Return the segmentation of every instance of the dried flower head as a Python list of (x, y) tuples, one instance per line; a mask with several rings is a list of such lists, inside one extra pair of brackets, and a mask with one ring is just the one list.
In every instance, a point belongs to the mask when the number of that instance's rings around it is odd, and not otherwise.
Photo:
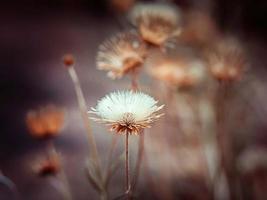
[(53, 137), (59, 134), (64, 122), (64, 112), (63, 110), (52, 105), (48, 105), (50, 106), (43, 107), (38, 110), (33, 111), (29, 111), (26, 116), (26, 123), (29, 130), (32, 136), (42, 139), (45, 138)]
[(33, 165), (33, 169), (40, 177), (53, 176), (57, 175), (57, 174), (61, 169), (61, 165), (60, 156), (56, 153), (52, 153), (52, 154), (48, 156), (48, 157), (41, 160), (38, 160), (34, 166)]
[(106, 40), (101, 46), (100, 44), (99, 50), (97, 56), (97, 65), (98, 69), (103, 70), (109, 71), (108, 76), (112, 78), (121, 78), (125, 74), (138, 67), (140, 67), (144, 60), (146, 53), (146, 48), (145, 44), (141, 41), (139, 37), (136, 33), (131, 31), (131, 32), (120, 33), (110, 39)]
[(246, 66), (245, 58), (240, 46), (239, 45), (236, 40), (230, 39), (225, 39), (227, 40), (220, 41), (215, 47), (215, 49), (213, 49), (207, 54), (210, 71), (214, 78), (221, 81), (233, 81), (240, 80), (242, 76), (244, 70)]
[(70, 67), (74, 65), (75, 61), (75, 59), (73, 55), (71, 54), (67, 54), (63, 56), (63, 62), (66, 67)]
[(161, 45), (169, 38), (177, 35), (181, 32), (178, 26), (180, 16), (178, 10), (174, 6), (163, 4), (137, 4), (133, 9), (130, 15), (130, 19), (134, 25), (138, 28), (140, 34), (144, 40), (155, 45)]
[(159, 114), (158, 111), (162, 109), (164, 105), (158, 106), (157, 105), (158, 102), (148, 95), (140, 92), (126, 91), (118, 91), (107, 95), (98, 102), (97, 106), (88, 112), (94, 114), (98, 116), (98, 118), (91, 118), (97, 121), (102, 122), (106, 124), (111, 127), (110, 131), (115, 131), (119, 134), (122, 134), (126, 132), (130, 134), (139, 134), (142, 129), (150, 127), (151, 123), (159, 118), (164, 114)]
[(167, 85), (180, 88), (186, 88), (198, 85), (200, 83), (204, 80), (206, 76), (206, 72), (205, 67), (203, 63), (200, 59), (194, 58), (190, 58), (180, 54), (170, 55), (166, 54), (152, 53), (150, 57), (147, 60), (146, 65), (147, 72), (153, 77), (166, 83)]

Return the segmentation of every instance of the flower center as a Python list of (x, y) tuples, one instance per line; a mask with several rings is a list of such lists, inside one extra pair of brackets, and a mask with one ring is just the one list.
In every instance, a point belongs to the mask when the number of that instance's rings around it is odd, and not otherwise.
[(131, 125), (135, 122), (134, 117), (132, 113), (125, 113), (123, 116), (122, 122), (126, 125), (124, 126), (130, 126)]

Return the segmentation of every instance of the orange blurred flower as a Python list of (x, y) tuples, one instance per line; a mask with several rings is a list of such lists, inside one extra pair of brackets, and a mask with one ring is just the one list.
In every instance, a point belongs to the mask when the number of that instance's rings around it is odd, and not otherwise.
[(52, 105), (48, 105), (50, 106), (43, 107), (38, 110), (30, 111), (27, 113), (26, 118), (26, 124), (32, 136), (42, 139), (45, 138), (53, 137), (58, 135), (63, 126), (64, 120), (64, 115), (65, 115), (63, 110)]

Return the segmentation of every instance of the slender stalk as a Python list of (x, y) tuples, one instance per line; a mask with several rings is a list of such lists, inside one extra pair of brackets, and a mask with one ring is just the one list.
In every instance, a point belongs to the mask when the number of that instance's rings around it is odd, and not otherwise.
[(234, 159), (233, 144), (233, 139), (231, 135), (229, 133), (226, 126), (227, 112), (227, 108), (226, 104), (227, 100), (229, 100), (231, 93), (230, 94), (231, 86), (230, 84), (226, 82), (222, 82), (219, 86), (219, 91), (217, 98), (217, 136), (218, 146), (220, 151), (220, 155), (221, 169), (224, 173), (227, 180), (228, 187), (229, 191), (229, 198), (232, 199), (239, 199), (238, 196), (239, 195), (236, 190), (237, 185), (236, 184), (237, 178), (234, 166), (232, 164)]
[(128, 199), (129, 199), (130, 187), (130, 177), (129, 170), (130, 172), (129, 165), (129, 133), (127, 130), (125, 138), (125, 187), (127, 198)]
[(201, 105), (199, 103), (198, 109), (195, 109), (196, 114), (197, 112), (197, 117), (196, 122), (198, 127), (202, 132), (203, 133), (199, 134), (199, 139), (202, 144), (203, 152), (205, 156), (209, 175), (209, 183), (212, 188), (214, 183), (215, 178), (218, 168), (218, 149), (216, 137), (212, 131), (212, 127), (206, 125), (209, 123), (203, 119), (201, 115), (202, 115), (201, 110), (199, 109)]
[(135, 91), (139, 90), (138, 81), (137, 82), (138, 76), (138, 72), (136, 68), (132, 70), (131, 73), (131, 90)]
[(94, 137), (91, 129), (90, 122), (90, 121), (87, 114), (87, 109), (85, 100), (80, 84), (77, 74), (73, 66), (69, 66), (71, 67), (68, 67), (68, 71), (73, 82), (75, 87), (75, 91), (76, 93), (79, 106), (83, 121), (84, 122), (87, 134), (90, 151), (90, 153), (97, 167), (96, 171), (100, 179), (102, 179), (102, 177), (100, 167), (100, 163), (97, 149)]

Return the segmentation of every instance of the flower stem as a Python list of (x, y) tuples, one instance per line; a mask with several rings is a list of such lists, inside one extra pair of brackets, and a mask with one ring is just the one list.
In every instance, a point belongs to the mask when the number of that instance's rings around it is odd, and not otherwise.
[(80, 84), (77, 74), (73, 66), (69, 67), (68, 66), (68, 71), (72, 80), (74, 84), (78, 102), (80, 110), (87, 133), (88, 141), (91, 154), (92, 158), (94, 161), (97, 167), (96, 171), (100, 179), (102, 179), (102, 177), (100, 167), (100, 163), (97, 149), (94, 137), (91, 130), (90, 121), (87, 115), (87, 109), (85, 100)]
[(129, 170), (130, 172), (129, 165), (129, 134), (127, 130), (125, 138), (125, 187), (127, 198), (128, 199), (129, 199), (130, 187), (130, 177)]

